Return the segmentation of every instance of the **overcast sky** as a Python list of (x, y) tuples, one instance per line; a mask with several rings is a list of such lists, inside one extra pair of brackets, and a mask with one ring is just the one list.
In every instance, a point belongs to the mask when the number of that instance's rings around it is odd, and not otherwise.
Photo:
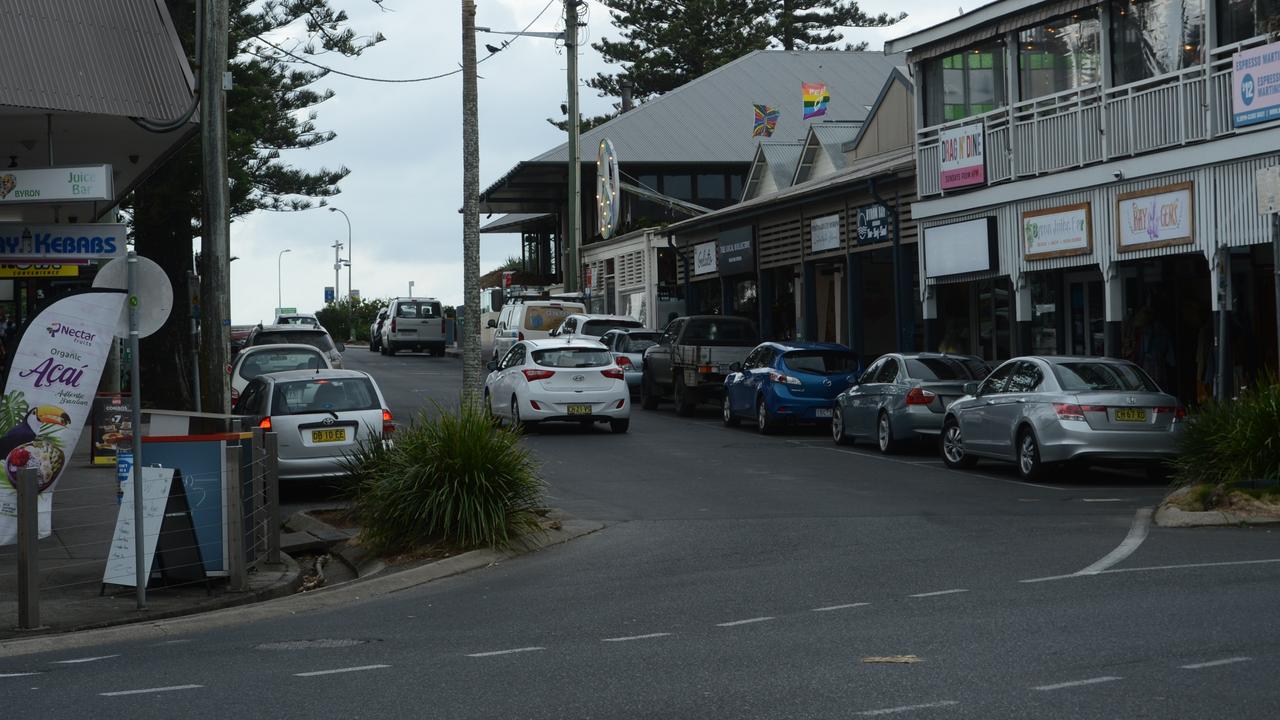
[[(336, 96), (317, 107), (317, 127), (337, 132), (337, 139), (319, 148), (287, 154), (288, 161), (303, 168), (346, 165), (351, 171), (329, 203), (350, 215), (353, 243), (353, 282), (364, 298), (405, 295), (412, 280), (415, 295), (432, 295), (451, 305), (462, 300), (461, 183), (461, 76), (410, 84), (369, 83), (331, 75), (316, 85), (334, 89)], [(340, 213), (316, 209), (295, 213), (258, 212), (232, 224), (232, 318), (237, 325), (271, 321), (277, 298), (277, 261), (283, 249), (283, 306), (311, 312), (322, 307), (324, 287), (334, 284), (334, 240), (347, 241), (347, 227)], [(522, 38), (479, 67), (481, 189), (487, 187), (515, 164), (561, 144), (566, 136), (544, 120), (559, 115), (559, 105), (565, 98), (565, 57), (552, 40)], [(322, 61), (355, 74), (391, 78), (429, 76), (457, 68), (461, 54), (460, 3), (455, 0), (384, 0), (385, 13), (369, 0), (333, 0), (333, 5), (350, 13), (353, 28), (362, 33), (382, 32), (388, 39), (357, 59), (326, 56)], [(917, 0), (875, 1), (861, 5), (866, 12), (906, 10), (912, 17), (894, 28), (847, 31), (850, 40), (869, 40), (874, 50), (885, 40), (953, 16), (959, 10)], [(519, 31), (547, 5), (547, 0), (478, 0), (477, 26)], [(481, 272), (490, 271), (510, 255), (519, 255), (518, 236), (481, 236)], [(605, 6), (591, 0), (587, 44), (603, 36), (618, 37)], [(609, 112), (612, 101), (583, 86), (579, 94), (584, 116)], [(530, 30), (561, 30), (562, 0), (556, 0)], [(579, 73), (585, 79), (607, 67), (593, 49), (584, 44)], [(485, 42), (497, 44), (500, 37), (480, 35), (481, 57)], [(340, 293), (348, 291), (347, 269), (341, 270)]]

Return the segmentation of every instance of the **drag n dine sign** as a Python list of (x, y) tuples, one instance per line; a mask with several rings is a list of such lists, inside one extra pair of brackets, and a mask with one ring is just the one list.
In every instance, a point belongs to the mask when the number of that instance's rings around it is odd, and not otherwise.
[(984, 130), (981, 122), (942, 130), (939, 134), (940, 170), (940, 185), (942, 190), (985, 184), (984, 137)]
[(39, 474), (39, 537), (51, 535), (52, 494), (77, 445), (78, 438), (91, 412), (92, 404), (126, 297), (123, 291), (101, 289), (82, 292), (62, 298), (39, 313), (23, 330), (0, 399), (0, 462), (4, 462), (0, 478), (0, 545), (16, 543), (17, 531), (16, 473), (23, 469), (36, 469)]

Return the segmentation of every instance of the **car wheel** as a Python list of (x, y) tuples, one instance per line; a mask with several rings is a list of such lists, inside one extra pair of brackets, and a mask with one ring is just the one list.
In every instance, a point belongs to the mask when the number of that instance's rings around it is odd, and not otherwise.
[(732, 411), (729, 397), (726, 395), (723, 402), (722, 411), (722, 422), (727, 427), (735, 427), (739, 425), (739, 419)]
[(878, 418), (877, 425), (877, 444), (879, 451), (883, 454), (894, 454), (899, 449), (900, 443), (893, 437), (892, 428), (889, 416), (887, 412), (881, 411)]
[(519, 403), (517, 397), (513, 394), (511, 402), (511, 410), (512, 426), (521, 428), (526, 431), (531, 431), (536, 428), (537, 424), (535, 421), (526, 421), (521, 418)]
[(832, 413), (831, 429), (833, 441), (839, 445), (848, 445), (853, 443), (852, 437), (848, 435), (843, 415), (842, 409), (837, 405)]
[(377, 343), (372, 340), (370, 341), (369, 350), (372, 352), (377, 352), (379, 348)]
[(385, 349), (388, 356), (395, 356), (397, 352), (397, 349), (392, 343), (388, 342)]
[(756, 420), (757, 430), (762, 434), (768, 435), (774, 433), (776, 428), (776, 424), (769, 416), (764, 399), (759, 398), (756, 409)]
[(690, 393), (684, 382), (683, 373), (677, 373), (673, 380), (673, 400), (676, 407), (676, 411), (677, 415), (686, 417), (694, 415), (696, 405), (694, 399), (690, 397)]
[(1018, 453), (1017, 464), (1019, 475), (1026, 481), (1037, 481), (1043, 479), (1047, 473), (1047, 469), (1041, 459), (1037, 441), (1033, 432), (1028, 428), (1024, 428), (1018, 435)]
[(610, 421), (610, 428), (613, 433), (618, 434), (625, 433), (629, 430), (630, 421), (628, 417), (624, 419), (616, 419)]
[(380, 342), (378, 346), (378, 353), (384, 356), (387, 355), (386, 346)]
[(641, 388), (641, 407), (646, 410), (654, 410), (658, 408), (659, 400), (652, 379), (649, 373), (646, 371), (642, 373)]
[(972, 467), (978, 460), (964, 451), (962, 432), (959, 423), (952, 417), (945, 422), (941, 437), (941, 452), (944, 463), (947, 467), (954, 469), (963, 469)]

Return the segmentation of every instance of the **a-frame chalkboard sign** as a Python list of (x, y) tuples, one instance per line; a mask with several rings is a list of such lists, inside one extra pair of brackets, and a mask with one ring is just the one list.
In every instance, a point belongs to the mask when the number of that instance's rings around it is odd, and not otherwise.
[[(166, 585), (203, 581), (208, 582), (180, 469), (139, 468), (144, 492), (144, 551), (149, 586), (156, 576)], [(132, 495), (126, 491), (121, 505), (111, 549), (100, 593), (105, 591), (106, 585), (135, 586), (135, 568)]]

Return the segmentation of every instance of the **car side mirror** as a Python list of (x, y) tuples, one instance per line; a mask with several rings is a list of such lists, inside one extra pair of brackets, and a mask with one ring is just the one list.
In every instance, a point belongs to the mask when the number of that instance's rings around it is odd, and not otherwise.
[(739, 362), (732, 362), (729, 367), (729, 371), (733, 373), (742, 372), (742, 364)]
[(963, 388), (963, 392), (968, 395), (977, 395), (980, 385), (978, 382), (969, 382), (964, 384)]
[(338, 352), (345, 352), (346, 348), (345, 344), (341, 342), (336, 342), (335, 345)]
[(497, 328), (497, 321), (493, 319), (490, 319), (487, 324), (488, 329), (489, 328)]
[(496, 371), (498, 363), (495, 361), (489, 361), (486, 365), (487, 370), (491, 372)]

